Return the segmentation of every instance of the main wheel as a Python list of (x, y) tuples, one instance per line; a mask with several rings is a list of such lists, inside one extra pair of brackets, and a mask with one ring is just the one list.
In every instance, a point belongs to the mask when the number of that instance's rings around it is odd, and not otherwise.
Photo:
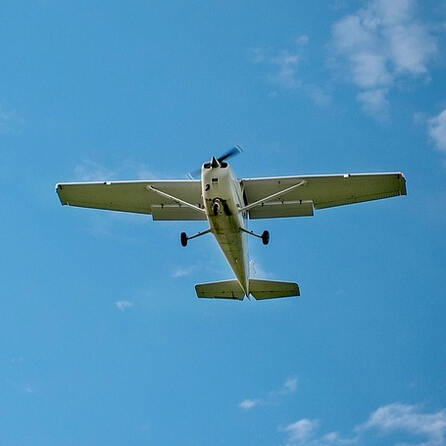
[(269, 232), (265, 230), (262, 234), (261, 239), (262, 237), (262, 241), (264, 245), (268, 245), (268, 244), (270, 240), (270, 236)]
[(181, 244), (184, 247), (188, 246), (187, 245), (188, 240), (187, 235), (185, 232), (182, 232), (180, 236)]

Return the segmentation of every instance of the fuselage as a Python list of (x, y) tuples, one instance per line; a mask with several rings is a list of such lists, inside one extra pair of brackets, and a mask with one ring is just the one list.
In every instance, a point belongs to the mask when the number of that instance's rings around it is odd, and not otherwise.
[(244, 292), (249, 296), (249, 270), (247, 236), (240, 228), (246, 228), (246, 213), (239, 210), (244, 206), (243, 191), (230, 166), (226, 163), (211, 162), (203, 165), (201, 178), (202, 182), (202, 193), (204, 205), (210, 228), (232, 269)]

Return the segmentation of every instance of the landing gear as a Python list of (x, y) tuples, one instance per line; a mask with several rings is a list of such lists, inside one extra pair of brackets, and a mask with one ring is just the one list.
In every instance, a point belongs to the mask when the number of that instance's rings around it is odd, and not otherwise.
[(262, 241), (264, 245), (268, 245), (268, 244), (270, 240), (270, 235), (268, 230), (263, 231), (263, 232), (261, 236)]
[(186, 247), (189, 239), (190, 240), (196, 238), (200, 236), (208, 233), (212, 231), (209, 229), (205, 230), (194, 235), (188, 237), (186, 233), (184, 232), (183, 231), (180, 235), (181, 246)]
[(261, 238), (264, 245), (268, 245), (268, 244), (270, 240), (270, 236), (269, 231), (266, 230), (260, 235), (241, 227), (240, 228), (241, 231), (253, 236), (260, 238)]

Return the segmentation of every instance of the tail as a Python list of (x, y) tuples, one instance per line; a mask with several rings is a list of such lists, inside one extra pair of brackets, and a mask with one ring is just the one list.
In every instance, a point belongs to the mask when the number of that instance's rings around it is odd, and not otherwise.
[[(300, 296), (300, 291), (297, 283), (278, 281), (273, 281), (257, 279), (249, 279), (249, 293), (257, 300), (296, 296)], [(198, 298), (217, 298), (243, 300), (245, 293), (237, 280), (228, 280), (194, 285)]]
[(260, 300), (267, 299), (285, 297), (300, 296), (300, 292), (298, 284), (293, 282), (277, 281), (273, 281), (258, 279), (250, 279), (249, 282), (250, 289), (249, 290), (256, 300)]

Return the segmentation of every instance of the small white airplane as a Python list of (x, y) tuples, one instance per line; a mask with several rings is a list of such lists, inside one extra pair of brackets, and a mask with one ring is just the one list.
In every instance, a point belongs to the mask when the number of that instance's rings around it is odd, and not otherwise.
[(154, 220), (207, 220), (210, 228), (190, 236), (182, 232), (180, 238), (182, 247), (187, 246), (188, 241), (208, 233), (213, 233), (237, 279), (195, 285), (197, 296), (203, 298), (218, 298), (242, 300), (251, 295), (256, 299), (266, 299), (301, 295), (297, 283), (249, 278), (247, 234), (260, 238), (265, 246), (269, 243), (270, 236), (268, 230), (259, 235), (249, 230), (247, 225), (248, 219), (312, 216), (315, 210), (402, 195), (406, 195), (406, 181), (403, 173), (381, 173), (326, 175), (306, 175), (260, 178), (237, 179), (226, 160), (242, 150), (237, 146), (218, 158), (212, 157), (211, 161), (203, 164), (201, 170), (201, 180), (119, 181), (60, 183), (55, 186), (62, 205), (66, 205), (136, 213), (151, 214)]

